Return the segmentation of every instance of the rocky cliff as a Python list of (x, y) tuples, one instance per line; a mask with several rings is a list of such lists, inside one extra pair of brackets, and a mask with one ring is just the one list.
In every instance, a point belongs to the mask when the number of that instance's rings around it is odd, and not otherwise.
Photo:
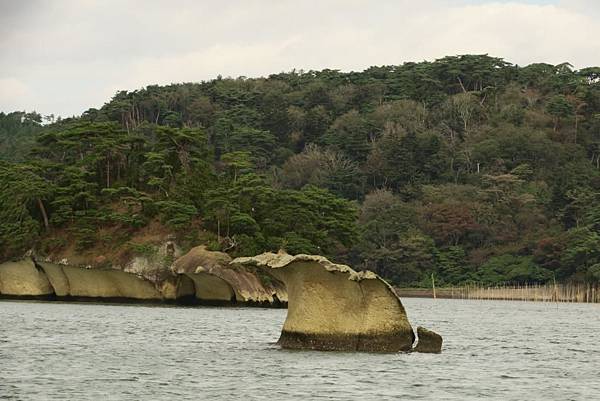
[(12, 262), (8, 262), (0, 265), (0, 294), (7, 296), (42, 297), (46, 297), (55, 293), (50, 282), (44, 271), (34, 264), (32, 260), (27, 259), (22, 261)]
[(206, 281), (207, 277), (219, 278), (212, 280), (214, 290), (219, 292), (219, 297), (223, 299), (230, 297), (239, 303), (247, 303), (273, 305), (283, 304), (287, 303), (287, 292), (285, 286), (271, 275), (250, 267), (232, 265), (230, 256), (225, 253), (209, 251), (203, 245), (194, 248), (173, 263), (172, 269), (174, 273), (186, 275), (197, 282)]
[(85, 298), (92, 298), (122, 300), (162, 300), (162, 295), (151, 282), (139, 276), (115, 269), (89, 269), (70, 266), (66, 266), (43, 262), (36, 263), (45, 273), (57, 297), (68, 297), (80, 299)]
[(208, 251), (205, 247), (199, 246), (177, 259), (170, 265), (164, 266), (164, 257), (143, 258), (137, 257), (126, 265), (125, 270), (110, 268), (94, 268), (69, 265), (67, 259), (57, 263), (29, 258), (21, 261), (0, 264), (0, 296), (33, 298), (60, 299), (131, 301), (175, 302), (190, 304), (221, 305), (237, 304), (242, 305), (284, 306), (287, 300), (287, 294), (284, 286), (271, 276), (257, 274), (256, 270), (230, 266), (231, 258), (225, 253)]

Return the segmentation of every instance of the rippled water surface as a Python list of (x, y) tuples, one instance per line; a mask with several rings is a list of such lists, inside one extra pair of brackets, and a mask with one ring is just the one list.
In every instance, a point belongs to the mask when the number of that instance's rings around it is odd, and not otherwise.
[(444, 350), (441, 355), (415, 354), (369, 354), (326, 352), (284, 351), (274, 345), (285, 317), (286, 310), (247, 308), (195, 308), (0, 301), (0, 399), (31, 400), (248, 400), (325, 399), (346, 400), (437, 399), (444, 400), (487, 399), (510, 400), (600, 400), (600, 305), (450, 300), (403, 299), (412, 323), (433, 329), (445, 336)]

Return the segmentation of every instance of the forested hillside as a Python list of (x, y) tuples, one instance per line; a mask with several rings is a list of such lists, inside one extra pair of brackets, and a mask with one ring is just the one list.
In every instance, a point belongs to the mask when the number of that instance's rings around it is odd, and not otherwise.
[[(0, 250), (5, 258), (34, 247), (42, 254), (74, 243), (82, 253), (102, 244), (114, 247), (131, 246), (131, 235), (151, 225), (173, 233), (184, 247), (203, 243), (239, 256), (283, 248), (291, 253), (320, 253), (359, 268), (368, 268), (401, 285), (426, 285), (433, 272), (437, 283), (448, 284), (474, 280), (482, 282), (540, 282), (556, 280), (600, 281), (600, 67), (575, 70), (569, 65), (532, 64), (523, 68), (487, 55), (467, 55), (426, 62), (370, 68), (362, 72), (345, 73), (333, 70), (282, 73), (263, 78), (215, 79), (207, 82), (152, 86), (132, 92), (119, 92), (100, 109), (89, 109), (78, 118), (66, 119), (42, 126), (35, 114), (0, 114), (0, 212)], [(141, 253), (145, 244), (134, 244)]]

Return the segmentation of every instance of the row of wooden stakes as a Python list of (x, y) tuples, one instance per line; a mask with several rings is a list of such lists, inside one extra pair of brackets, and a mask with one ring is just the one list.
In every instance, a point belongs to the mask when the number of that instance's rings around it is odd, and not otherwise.
[(445, 287), (437, 288), (433, 286), (429, 289), (397, 289), (398, 295), (406, 297), (426, 297), (460, 299), (536, 301), (541, 302), (569, 302), (592, 303), (600, 303), (600, 285), (591, 283), (556, 284), (552, 283), (546, 284), (529, 284), (517, 285), (511, 284), (492, 286), (475, 283), (458, 287)]

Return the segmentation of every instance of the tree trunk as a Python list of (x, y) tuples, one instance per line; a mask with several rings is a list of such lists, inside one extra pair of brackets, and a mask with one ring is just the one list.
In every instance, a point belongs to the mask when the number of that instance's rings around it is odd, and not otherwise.
[(106, 174), (106, 188), (110, 188), (110, 162), (108, 158), (107, 157)]
[(230, 213), (228, 210), (227, 217), (227, 226), (226, 231), (227, 229), (227, 236), (229, 239), (230, 235)]
[(467, 91), (463, 84), (463, 83), (460, 77), (458, 76), (457, 75), (457, 79), (462, 89), (463, 93), (467, 93)]
[(217, 218), (217, 227), (218, 243), (220, 244), (221, 241), (220, 218)]
[(485, 93), (482, 99), (479, 104), (480, 104), (480, 105), (482, 108), (484, 104), (487, 97), (487, 93)]
[(45, 228), (48, 232), (49, 228), (49, 223), (47, 213), (45, 209), (44, 205), (41, 199), (39, 198), (37, 198), (37, 203), (43, 218)]

